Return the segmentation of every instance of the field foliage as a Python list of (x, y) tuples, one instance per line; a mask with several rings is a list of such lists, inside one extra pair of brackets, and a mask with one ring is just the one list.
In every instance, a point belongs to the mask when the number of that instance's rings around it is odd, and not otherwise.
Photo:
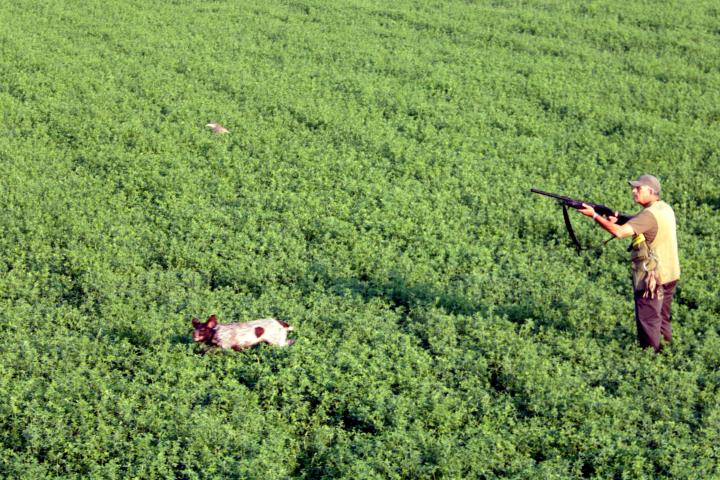
[[(34, 0), (0, 5), (0, 338), (0, 476), (7, 478), (361, 478), (720, 479), (720, 242), (720, 9), (716, 1), (355, 1), (97, 0)], [(647, 172), (657, 175), (678, 219), (683, 274), (674, 303), (674, 344), (658, 356), (637, 347), (625, 241), (575, 255), (555, 202), (528, 193), (532, 186), (636, 212), (626, 181)], [(200, 356), (190, 337), (190, 319), (213, 313), (226, 323), (275, 315), (295, 326), (296, 345)], [(581, 241), (595, 246), (607, 237), (589, 221), (572, 213)], [(221, 121), (231, 132), (217, 137), (204, 125)]]

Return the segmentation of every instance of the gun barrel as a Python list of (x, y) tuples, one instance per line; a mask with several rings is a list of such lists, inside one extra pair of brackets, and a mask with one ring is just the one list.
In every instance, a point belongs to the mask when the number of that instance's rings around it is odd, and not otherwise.
[(578, 200), (565, 196), (553, 193), (540, 190), (539, 189), (531, 188), (531, 192), (546, 196), (557, 199), (574, 208), (581, 208), (582, 202)]
[(548, 196), (555, 198), (563, 198), (562, 196), (552, 193), (540, 190), (535, 188), (530, 188), (531, 192), (543, 195)]

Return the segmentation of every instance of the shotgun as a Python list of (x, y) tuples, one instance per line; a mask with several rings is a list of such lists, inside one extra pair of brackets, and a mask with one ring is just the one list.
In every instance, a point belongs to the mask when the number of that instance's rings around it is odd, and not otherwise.
[[(605, 217), (615, 216), (616, 211), (604, 205), (587, 201), (583, 201), (560, 195), (532, 188), (531, 187), (531, 192), (557, 199), (564, 205), (576, 209), (581, 209), (584, 204), (592, 206), (596, 213)], [(626, 223), (634, 216), (624, 214), (617, 214), (618, 219), (616, 223), (621, 226)]]
[(532, 188), (531, 192), (556, 199), (563, 207), (563, 215), (567, 231), (576, 248), (578, 255), (582, 248), (574, 232), (567, 212), (567, 208), (581, 209), (584, 204), (591, 206), (597, 214), (606, 217), (617, 216), (617, 224), (620, 225), (627, 223), (633, 216), (619, 213), (618, 214), (612, 209), (604, 205), (586, 201), (584, 201), (561, 195)]

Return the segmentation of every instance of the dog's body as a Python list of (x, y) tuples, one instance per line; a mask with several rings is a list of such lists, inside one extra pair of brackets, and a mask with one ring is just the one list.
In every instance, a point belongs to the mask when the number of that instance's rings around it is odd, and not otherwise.
[(193, 333), (193, 340), (208, 345), (204, 353), (214, 348), (232, 349), (237, 351), (257, 345), (263, 342), (282, 347), (292, 345), (295, 341), (287, 338), (287, 333), (294, 328), (285, 322), (272, 318), (260, 319), (242, 323), (218, 324), (216, 316), (212, 314), (204, 323), (196, 319), (191, 320), (195, 329)]

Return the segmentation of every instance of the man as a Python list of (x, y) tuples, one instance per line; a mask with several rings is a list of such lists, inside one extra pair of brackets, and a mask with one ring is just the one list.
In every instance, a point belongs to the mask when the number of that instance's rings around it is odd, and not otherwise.
[(657, 178), (651, 175), (643, 174), (635, 181), (630, 181), (635, 202), (645, 208), (623, 225), (616, 224), (617, 217), (612, 216), (607, 219), (596, 214), (593, 208), (585, 204), (579, 211), (583, 214), (593, 218), (603, 228), (618, 238), (632, 237), (631, 254), (636, 322), (639, 342), (643, 348), (652, 347), (657, 353), (660, 349), (661, 335), (668, 344), (672, 341), (671, 318), (671, 305), (674, 292), (680, 273), (676, 233), (676, 222), (674, 212), (670, 206), (660, 199), (661, 186)]

